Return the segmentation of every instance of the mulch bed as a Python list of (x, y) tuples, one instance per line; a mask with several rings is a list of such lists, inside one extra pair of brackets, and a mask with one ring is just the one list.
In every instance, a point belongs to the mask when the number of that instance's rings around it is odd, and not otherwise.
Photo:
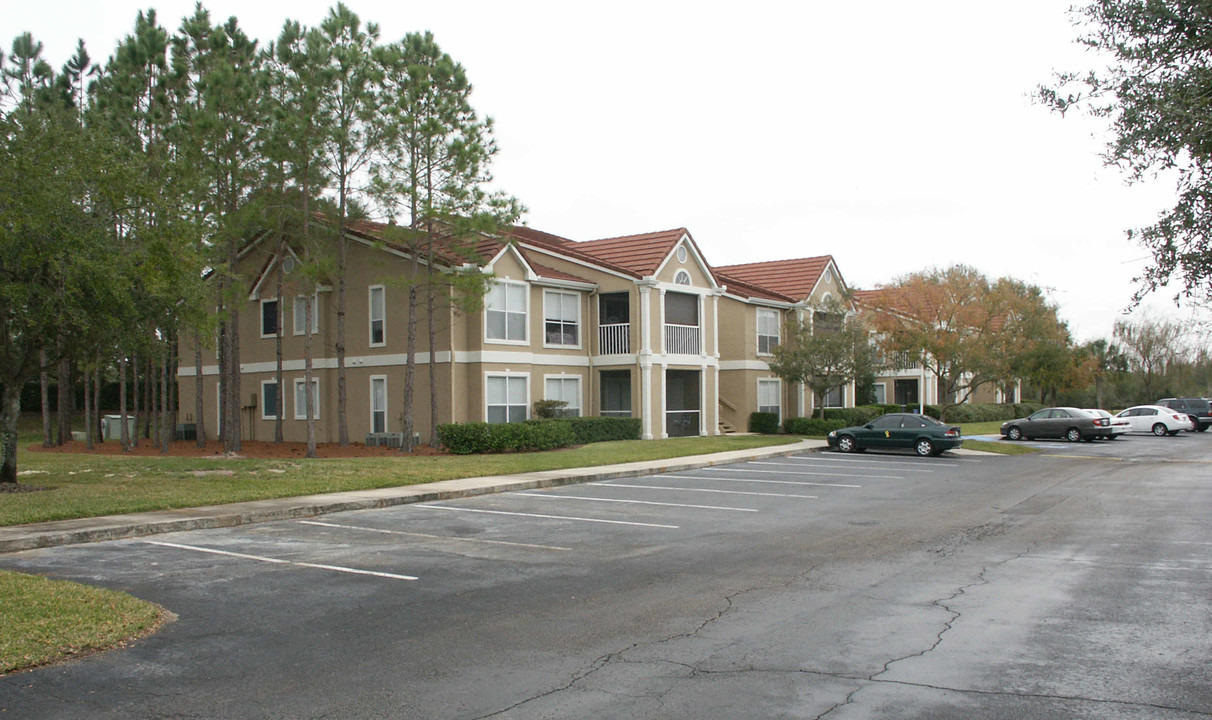
[[(212, 440), (200, 449), (194, 441), (175, 441), (170, 443), (168, 452), (163, 454), (154, 442), (144, 439), (124, 454), (120, 441), (95, 442), (92, 450), (87, 449), (85, 442), (72, 441), (63, 445), (46, 448), (39, 444), (27, 447), (30, 452), (45, 453), (64, 453), (90, 455), (121, 455), (145, 457), (232, 457), (226, 454), (222, 444)], [(251, 441), (243, 441), (239, 452), (234, 457), (264, 459), (289, 459), (306, 457), (306, 443)], [(403, 457), (397, 448), (369, 447), (359, 443), (352, 443), (344, 447), (334, 443), (318, 443), (316, 447), (318, 458), (397, 457)], [(406, 456), (423, 456), (443, 454), (434, 448), (422, 445)]]

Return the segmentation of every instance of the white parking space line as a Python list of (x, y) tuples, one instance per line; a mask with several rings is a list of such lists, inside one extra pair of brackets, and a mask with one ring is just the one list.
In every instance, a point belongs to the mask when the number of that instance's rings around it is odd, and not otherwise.
[(446, 541), (453, 541), (470, 543), (499, 545), (535, 549), (559, 551), (571, 551), (572, 548), (526, 543), (446, 536), (367, 527), (306, 520), (300, 520), (299, 523), (308, 525), (383, 534), (396, 535)]
[(268, 563), (316, 569), (320, 569), (359, 575), (365, 575), (393, 579), (413, 581), (418, 580), (418, 577), (405, 575), (322, 564), (292, 561), (267, 557), (181, 544), (155, 541), (142, 541), (147, 544), (231, 557)]
[(736, 482), (759, 483), (799, 486), (813, 486), (857, 489), (862, 487), (861, 485), (804, 481), (786, 481), (767, 479), (752, 479), (710, 476), (668, 475), (656, 475), (655, 477), (670, 479), (708, 480), (726, 482)]
[(810, 499), (819, 499), (819, 496), (781, 493), (772, 493), (752, 491), (744, 491), (664, 486), (634, 485), (607, 481), (586, 484), (590, 486), (596, 485), (635, 489), (711, 493), (753, 496)]
[[(800, 467), (804, 467), (808, 465), (837, 466), (848, 465), (865, 469), (877, 468), (892, 465), (906, 465), (903, 463), (878, 461), (854, 461), (823, 458), (808, 460), (800, 460), (796, 462), (754, 462), (750, 464), (774, 465)], [(923, 468), (919, 466), (911, 468), (898, 467), (897, 472), (933, 473), (937, 471), (932, 468)]]
[[(712, 471), (725, 472), (752, 473), (760, 473), (784, 475), (798, 475), (815, 476), (836, 477), (840, 474), (836, 472), (825, 472), (797, 471), (793, 472), (774, 470), (759, 470), (744, 468), (711, 467), (703, 469)], [(880, 479), (905, 479), (901, 476), (887, 475), (866, 475), (862, 474), (846, 473), (844, 477), (853, 478)], [(746, 463), (746, 465), (760, 464), (762, 463)]]
[(679, 529), (679, 526), (592, 518), (563, 516), (540, 514), (456, 507), (428, 504), (418, 504), (411, 507), (420, 508), (475, 513), (547, 519), (578, 521), (584, 522), (670, 529)]
[(630, 504), (638, 504), (681, 508), (749, 512), (760, 512), (756, 509), (732, 507), (699, 505), (625, 499), (600, 498), (560, 494), (550, 494), (526, 492), (515, 492), (511, 495), (548, 499), (553, 500), (579, 500), (596, 502)]
[(905, 457), (901, 455), (870, 455), (858, 456), (841, 454), (825, 456), (821, 453), (814, 453), (810, 456), (788, 456), (787, 459), (796, 460), (810, 463), (815, 462), (822, 462), (864, 464), (876, 463), (880, 465), (893, 465), (919, 467), (927, 463), (931, 468), (953, 466), (961, 463), (982, 462), (979, 458), (972, 458), (948, 457), (944, 458), (921, 458), (917, 460), (894, 460), (893, 457)]

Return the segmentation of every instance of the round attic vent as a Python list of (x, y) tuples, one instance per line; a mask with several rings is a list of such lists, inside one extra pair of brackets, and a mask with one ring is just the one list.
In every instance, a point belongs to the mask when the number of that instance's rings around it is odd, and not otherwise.
[(296, 266), (296, 260), (292, 257), (288, 256), (282, 260), (282, 268), (284, 273), (288, 274), (292, 273)]
[(685, 245), (680, 245), (677, 250), (677, 258), (680, 263), (686, 263), (688, 255), (687, 250)]

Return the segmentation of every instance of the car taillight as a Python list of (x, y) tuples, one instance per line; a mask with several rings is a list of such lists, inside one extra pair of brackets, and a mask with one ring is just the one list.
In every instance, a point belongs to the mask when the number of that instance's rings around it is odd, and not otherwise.
[(960, 436), (960, 430), (957, 428), (949, 428), (945, 433), (945, 437), (952, 438)]
[(1096, 418), (1094, 425), (1101, 427), (1105, 427), (1110, 424), (1107, 418)]
[(1176, 420), (1181, 422), (1182, 421), (1186, 419), (1184, 416), (1178, 415), (1174, 415), (1171, 417)]

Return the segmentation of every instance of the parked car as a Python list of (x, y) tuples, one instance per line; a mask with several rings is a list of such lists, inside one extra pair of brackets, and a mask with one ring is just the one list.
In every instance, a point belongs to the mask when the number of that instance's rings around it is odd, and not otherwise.
[(1106, 437), (1109, 439), (1115, 439), (1120, 435), (1130, 432), (1131, 428), (1129, 421), (1125, 418), (1120, 418), (1105, 410), (1099, 409), (1086, 409), (1086, 412), (1093, 414), (1098, 417), (1102, 417), (1107, 419), (1110, 425), (1110, 432)]
[(1073, 407), (1054, 407), (1040, 410), (1027, 417), (1008, 421), (1001, 426), (1001, 435), (1010, 440), (1037, 438), (1063, 438), (1073, 442), (1086, 441), (1110, 435), (1110, 421), (1106, 418), (1094, 416), (1081, 409)]
[(1212, 404), (1206, 398), (1167, 398), (1157, 401), (1154, 405), (1165, 407), (1185, 413), (1190, 417), (1198, 432), (1205, 432), (1212, 424)]
[(947, 450), (960, 447), (962, 443), (960, 428), (942, 423), (926, 415), (906, 413), (891, 413), (879, 417), (864, 425), (844, 428), (830, 432), (827, 437), (828, 446), (844, 452), (858, 452), (870, 449), (898, 448), (913, 449), (919, 456), (936, 456)]
[(1174, 435), (1183, 430), (1194, 430), (1195, 426), (1190, 417), (1183, 413), (1163, 406), (1153, 405), (1143, 405), (1128, 408), (1118, 413), (1116, 417), (1126, 419), (1129, 423), (1131, 428), (1130, 432), (1151, 433), (1158, 436)]

